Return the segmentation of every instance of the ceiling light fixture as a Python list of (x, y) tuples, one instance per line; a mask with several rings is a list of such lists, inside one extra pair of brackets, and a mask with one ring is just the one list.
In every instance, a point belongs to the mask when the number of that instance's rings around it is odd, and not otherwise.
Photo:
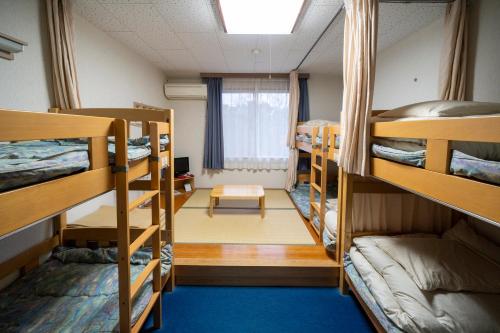
[(304, 0), (218, 0), (218, 5), (221, 15), (225, 32), (229, 34), (291, 34), (293, 31), (300, 13), (304, 4)]

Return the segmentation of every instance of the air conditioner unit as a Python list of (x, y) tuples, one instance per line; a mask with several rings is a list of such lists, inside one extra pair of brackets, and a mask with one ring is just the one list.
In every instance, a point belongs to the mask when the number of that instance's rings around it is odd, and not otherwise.
[(164, 88), (165, 92), (165, 96), (170, 100), (207, 100), (207, 88), (206, 84), (179, 83), (167, 83)]

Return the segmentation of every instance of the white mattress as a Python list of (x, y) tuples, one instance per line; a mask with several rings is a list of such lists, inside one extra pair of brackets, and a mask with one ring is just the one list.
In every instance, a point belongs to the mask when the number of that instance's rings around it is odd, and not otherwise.
[(351, 260), (377, 302), (387, 316), (402, 330), (408, 332), (500, 332), (500, 294), (469, 292), (425, 291), (420, 290), (403, 267), (384, 251), (375, 245), (375, 239), (380, 239), (384, 237), (362, 237), (354, 240), (355, 244), (350, 250)]

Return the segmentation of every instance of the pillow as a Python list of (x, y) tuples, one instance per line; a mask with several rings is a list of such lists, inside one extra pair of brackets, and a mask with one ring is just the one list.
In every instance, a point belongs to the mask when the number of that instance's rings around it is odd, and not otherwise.
[(457, 241), (450, 239), (426, 238), (391, 238), (387, 239), (374, 239), (376, 245), (402, 266), (418, 287), (425, 291), (443, 290), (450, 291), (466, 291), (492, 293), (500, 293), (500, 266), (471, 250)]
[(334, 210), (330, 210), (326, 212), (325, 217), (325, 227), (331, 235), (336, 235), (337, 231), (337, 212)]
[(500, 265), (500, 247), (487, 239), (476, 233), (474, 229), (469, 226), (464, 220), (460, 220), (455, 226), (444, 233), (443, 236), (444, 239), (452, 239), (457, 241), (461, 243), (470, 249), (495, 262)]
[(428, 102), (422, 102), (408, 105), (384, 112), (378, 115), (378, 117), (385, 118), (397, 118), (420, 117), (455, 117), (470, 116), (500, 114), (500, 103), (473, 102), (451, 101), (430, 101)]

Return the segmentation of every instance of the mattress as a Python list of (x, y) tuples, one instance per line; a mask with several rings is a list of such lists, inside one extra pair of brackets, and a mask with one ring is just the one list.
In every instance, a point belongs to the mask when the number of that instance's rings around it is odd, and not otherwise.
[(374, 315), (377, 320), (387, 333), (398, 333), (402, 332), (385, 314), (381, 308), (377, 303), (366, 284), (363, 280), (361, 276), (356, 269), (350, 259), (349, 255), (346, 255), (346, 258), (344, 260), (345, 271), (351, 282), (364, 303), (365, 303)]
[[(299, 211), (305, 218), (309, 219), (310, 213), (310, 201), (309, 197), (310, 193), (310, 184), (299, 184), (290, 193), (291, 198), (299, 210)], [(337, 192), (337, 188), (336, 184), (328, 186), (327, 193), (327, 199), (336, 198), (338, 194)], [(315, 190), (315, 200), (318, 201), (320, 200), (320, 194)]]
[[(452, 151), (452, 157), (450, 163), (450, 174), (472, 178), (495, 184), (500, 184), (500, 161), (483, 159), (463, 152), (454, 148)], [(374, 156), (417, 167), (425, 167), (426, 149), (423, 144), (420, 149), (406, 149), (398, 148), (398, 144), (387, 144), (390, 142), (396, 143), (396, 140), (383, 140), (383, 142), (378, 141), (372, 144), (371, 151)], [(500, 144), (491, 144), (489, 150), (496, 150), (500, 151)], [(476, 147), (484, 147), (484, 144), (476, 144)], [(468, 147), (474, 146), (474, 144), (467, 143)], [(474, 149), (470, 149), (473, 155)], [(476, 153), (475, 155), (482, 155)]]
[[(349, 258), (345, 262), (345, 267), (356, 289), (384, 327), (389, 330), (396, 328), (406, 332), (491, 332), (500, 330), (500, 309), (498, 305), (500, 294), (482, 291), (443, 290), (447, 286), (434, 289), (423, 289), (417, 285), (416, 278), (422, 275), (433, 281), (442, 282), (441, 272), (454, 276), (459, 283), (466, 281), (476, 269), (467, 265), (467, 260), (461, 254), (473, 254), (473, 258), (482, 258), (467, 247), (461, 246), (460, 254), (452, 251), (445, 255), (443, 251), (446, 247), (435, 247), (436, 244), (447, 245), (455, 245), (453, 240), (443, 240), (431, 235), (406, 235), (407, 238), (380, 236), (354, 238), (354, 246), (350, 249)], [(453, 256), (465, 275), (457, 275), (450, 260), (441, 261), (447, 255), (449, 259)], [(486, 275), (476, 275), (482, 280)], [(396, 243), (397, 247), (391, 248)]]
[[(88, 170), (90, 164), (88, 153), (88, 145), (86, 140), (57, 140), (29, 141), (10, 143), (4, 143), (0, 144), (0, 191), (4, 191), (53, 179), (58, 177)], [(148, 136), (143, 138), (129, 139), (128, 146), (128, 157), (130, 161), (134, 161), (142, 159), (150, 155), (151, 151)], [(108, 143), (108, 152), (110, 165), (114, 163), (115, 149), (114, 138), (109, 138)], [(162, 136), (160, 144), (163, 149), (168, 143), (168, 136)]]
[[(82, 248), (58, 248), (54, 252), (50, 260), (27, 274), (0, 292), (0, 332), (9, 332), (114, 332), (119, 331), (118, 273), (116, 248), (104, 248), (93, 250)], [(139, 291), (133, 303), (132, 312), (132, 323), (136, 322), (146, 307), (152, 295), (152, 288), (151, 277), (149, 277)], [(151, 259), (151, 249), (145, 248), (135, 253), (131, 259), (131, 276), (134, 281)], [(164, 276), (170, 272), (172, 260), (171, 249), (169, 245), (162, 249), (161, 261), (162, 275)]]

